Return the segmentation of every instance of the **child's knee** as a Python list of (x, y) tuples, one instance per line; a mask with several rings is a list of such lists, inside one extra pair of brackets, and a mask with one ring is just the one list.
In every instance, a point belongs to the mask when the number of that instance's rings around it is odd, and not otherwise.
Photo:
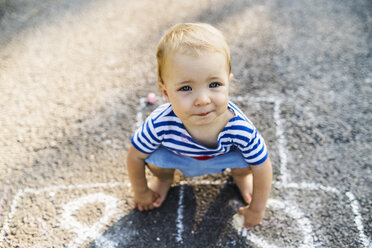
[(247, 168), (231, 168), (231, 175), (234, 177), (245, 176), (251, 174), (252, 172), (250, 167), (245, 167)]
[(173, 177), (175, 170), (176, 169), (166, 168), (162, 168), (152, 164), (147, 164), (147, 166), (154, 175), (160, 177)]

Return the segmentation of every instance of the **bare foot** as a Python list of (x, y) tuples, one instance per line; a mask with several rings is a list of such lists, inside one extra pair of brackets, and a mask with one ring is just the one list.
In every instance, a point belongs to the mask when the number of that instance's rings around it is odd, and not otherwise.
[(171, 185), (173, 181), (174, 180), (161, 180), (157, 177), (156, 176), (152, 177), (148, 184), (149, 188), (153, 191), (159, 194), (159, 197), (155, 200), (154, 205), (154, 207), (160, 207), (164, 201), (166, 197)]
[(250, 174), (242, 175), (233, 175), (234, 182), (236, 183), (239, 189), (242, 196), (246, 203), (250, 204), (251, 200), (252, 200), (253, 186), (253, 177), (252, 173), (248, 173)]

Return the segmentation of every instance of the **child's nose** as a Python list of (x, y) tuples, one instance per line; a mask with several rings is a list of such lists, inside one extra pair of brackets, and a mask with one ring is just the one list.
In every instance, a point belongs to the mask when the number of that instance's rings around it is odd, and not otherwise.
[(211, 103), (211, 101), (209, 95), (205, 92), (201, 92), (197, 97), (195, 101), (195, 106), (201, 106), (206, 105)]

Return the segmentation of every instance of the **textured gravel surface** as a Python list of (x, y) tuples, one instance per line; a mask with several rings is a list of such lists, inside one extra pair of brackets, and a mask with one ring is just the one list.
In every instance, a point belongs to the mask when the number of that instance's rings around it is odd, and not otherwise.
[[(371, 172), (372, 124), (372, 4), (369, 0), (341, 1), (300, 0), (296, 1), (212, 0), (192, 1), (56, 0), (0, 0), (0, 247), (302, 247), (371, 247), (372, 219), (372, 177)], [(138, 122), (156, 106), (141, 105), (141, 99), (151, 92), (157, 92), (155, 50), (158, 40), (166, 29), (176, 22), (209, 22), (223, 31), (231, 45), (234, 79), (231, 88), (232, 97), (254, 122), (263, 135), (269, 147), (274, 167), (274, 184), (265, 219), (262, 224), (248, 230), (236, 230), (232, 225), (232, 217), (243, 204), (236, 187), (230, 181), (228, 173), (192, 179), (179, 175), (163, 206), (155, 211), (143, 213), (133, 209), (125, 162), (130, 137)]]

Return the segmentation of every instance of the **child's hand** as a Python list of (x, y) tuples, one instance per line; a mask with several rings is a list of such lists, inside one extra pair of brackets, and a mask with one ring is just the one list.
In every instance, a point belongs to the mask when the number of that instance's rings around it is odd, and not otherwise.
[(158, 204), (157, 203), (159, 198), (160, 198), (159, 194), (156, 193), (149, 189), (147, 191), (139, 193), (134, 193), (134, 204), (137, 209), (140, 211), (146, 210), (144, 211), (155, 209), (153, 208), (158, 207)]
[(264, 216), (265, 210), (263, 209), (264, 210), (255, 211), (253, 210), (248, 206), (244, 207), (239, 208), (239, 214), (244, 216), (244, 227), (250, 227), (259, 224), (262, 220)]

